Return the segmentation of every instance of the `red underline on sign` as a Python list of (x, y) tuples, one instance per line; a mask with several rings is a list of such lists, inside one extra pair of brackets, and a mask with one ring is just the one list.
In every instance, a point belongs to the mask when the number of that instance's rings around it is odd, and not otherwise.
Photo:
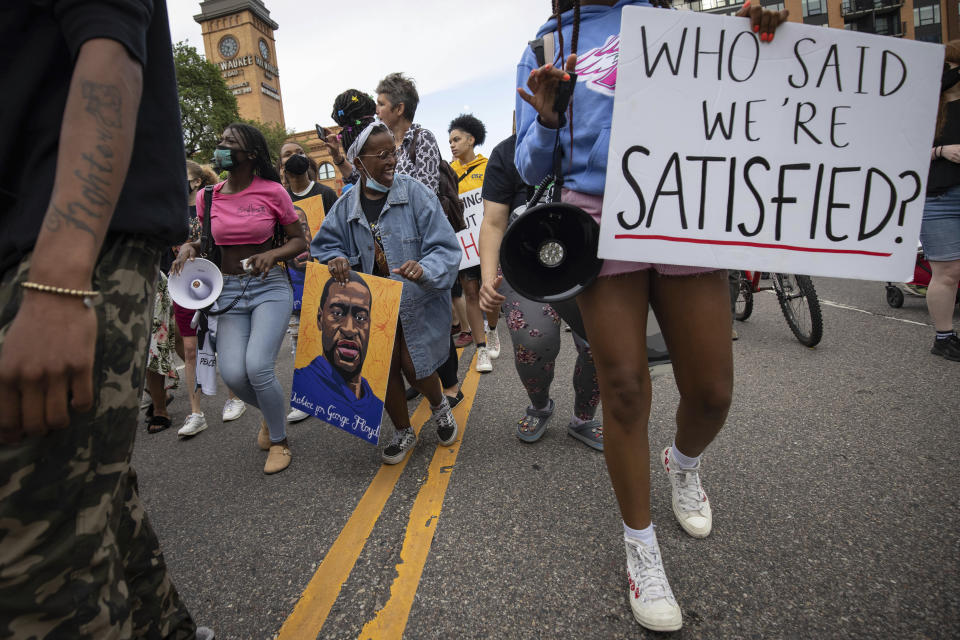
[(659, 235), (617, 234), (614, 239), (660, 240), (664, 241), (721, 246), (739, 246), (801, 252), (862, 255), (866, 256), (891, 257), (892, 253), (877, 252), (861, 250), (843, 249), (833, 249), (762, 243), (739, 241), (728, 241), (688, 238), (674, 237)]

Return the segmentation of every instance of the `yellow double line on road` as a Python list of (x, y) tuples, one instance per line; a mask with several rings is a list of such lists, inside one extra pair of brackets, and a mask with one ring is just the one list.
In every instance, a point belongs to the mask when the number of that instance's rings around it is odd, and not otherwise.
[[(479, 380), (479, 376), (472, 361), (461, 387), (464, 398), (453, 411), (461, 434), (453, 445), (437, 447), (430, 465), (427, 480), (420, 489), (410, 512), (396, 578), (392, 584), (390, 598), (374, 619), (367, 623), (360, 634), (362, 638), (401, 638), (436, 530), (444, 498), (466, 428)], [(289, 616), (278, 633), (277, 640), (300, 640), (317, 637), (371, 533), (387, 501), (407, 464), (409, 456), (398, 465), (382, 465), (339, 535), (332, 545)], [(411, 417), (417, 436), (430, 415), (429, 404), (425, 398)]]

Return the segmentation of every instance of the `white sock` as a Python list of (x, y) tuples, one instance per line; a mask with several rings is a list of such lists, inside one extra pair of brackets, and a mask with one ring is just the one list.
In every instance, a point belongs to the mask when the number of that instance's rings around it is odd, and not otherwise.
[(656, 543), (656, 535), (654, 529), (654, 525), (651, 523), (648, 527), (639, 530), (630, 528), (624, 521), (623, 525), (625, 538), (639, 541), (648, 546), (651, 546)]
[(698, 466), (700, 460), (700, 456), (693, 458), (687, 456), (680, 452), (675, 442), (672, 447), (672, 456), (677, 463), (680, 469), (690, 469)]
[(576, 415), (572, 416), (572, 417), (570, 421), (570, 425), (576, 427), (578, 427), (587, 422), (587, 420), (579, 419)]

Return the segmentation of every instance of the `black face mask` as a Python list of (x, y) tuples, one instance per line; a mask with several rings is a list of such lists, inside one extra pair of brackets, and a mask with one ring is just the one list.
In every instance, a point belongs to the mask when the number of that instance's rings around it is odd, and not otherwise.
[(960, 81), (960, 67), (952, 68), (946, 68), (946, 64), (941, 79), (941, 93), (953, 87)]
[(285, 171), (290, 174), (295, 175), (302, 175), (306, 173), (309, 167), (309, 162), (306, 156), (298, 154), (295, 154), (288, 158), (285, 164)]

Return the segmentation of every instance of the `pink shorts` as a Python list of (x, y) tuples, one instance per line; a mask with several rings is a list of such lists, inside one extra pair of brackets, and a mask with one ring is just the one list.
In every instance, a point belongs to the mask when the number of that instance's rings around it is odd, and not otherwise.
[[(628, 261), (624, 261), (605, 259), (599, 277), (611, 276), (651, 269), (662, 275), (669, 276), (684, 276), (701, 274), (718, 271), (714, 268), (710, 268)], [(578, 192), (563, 188), (562, 193), (562, 201), (578, 207), (590, 214), (598, 224), (600, 223), (603, 200), (602, 196)]]
[(195, 314), (195, 310), (183, 308), (173, 302), (175, 320), (179, 332), (182, 337), (195, 337), (197, 334), (196, 329), (191, 328), (190, 325), (192, 319)]

